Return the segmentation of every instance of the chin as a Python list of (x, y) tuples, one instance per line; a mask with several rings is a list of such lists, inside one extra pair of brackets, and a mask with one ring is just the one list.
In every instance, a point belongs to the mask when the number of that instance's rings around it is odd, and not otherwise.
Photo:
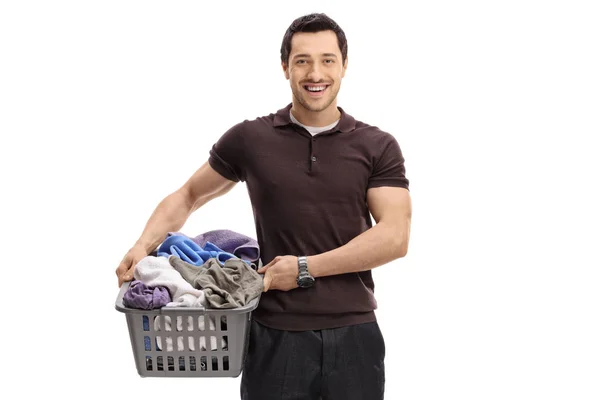
[(329, 107), (332, 103), (334, 99), (319, 99), (318, 101), (314, 101), (314, 99), (309, 98), (303, 100), (302, 104), (307, 110), (315, 112), (319, 112), (323, 111)]

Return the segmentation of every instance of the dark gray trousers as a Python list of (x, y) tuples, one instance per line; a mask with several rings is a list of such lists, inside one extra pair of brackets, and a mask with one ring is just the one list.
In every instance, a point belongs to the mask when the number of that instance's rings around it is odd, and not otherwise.
[(253, 320), (251, 326), (248, 348), (241, 380), (241, 400), (384, 400), (384, 390), (385, 376), (384, 369), (385, 343), (377, 322), (362, 324), (339, 328), (297, 332), (272, 329), (264, 326)]

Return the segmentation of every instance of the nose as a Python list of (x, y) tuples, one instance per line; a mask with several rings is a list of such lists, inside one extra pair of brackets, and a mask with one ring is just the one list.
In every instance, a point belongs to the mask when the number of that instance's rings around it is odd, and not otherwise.
[(312, 63), (307, 78), (314, 82), (318, 82), (322, 80), (323, 76), (320, 63)]

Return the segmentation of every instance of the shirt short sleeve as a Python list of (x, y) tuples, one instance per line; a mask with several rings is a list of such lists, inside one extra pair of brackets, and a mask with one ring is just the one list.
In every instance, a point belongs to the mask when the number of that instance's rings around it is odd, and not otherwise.
[(389, 186), (400, 187), (409, 189), (409, 181), (405, 175), (404, 158), (399, 145), (395, 137), (390, 134), (386, 134), (386, 138), (383, 144), (381, 153), (374, 166), (373, 171), (369, 179), (367, 188)]
[(221, 136), (213, 146), (209, 152), (209, 157), (208, 161), (212, 168), (224, 177), (232, 181), (237, 182), (246, 180), (245, 165), (245, 150), (243, 129), (243, 123), (239, 123), (231, 128)]

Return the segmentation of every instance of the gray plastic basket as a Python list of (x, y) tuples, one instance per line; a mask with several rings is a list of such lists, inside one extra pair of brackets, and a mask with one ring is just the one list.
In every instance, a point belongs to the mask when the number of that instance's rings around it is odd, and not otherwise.
[(260, 296), (243, 307), (232, 309), (212, 309), (181, 307), (165, 307), (153, 310), (145, 310), (128, 308), (123, 305), (123, 297), (131, 282), (124, 282), (121, 287), (114, 307), (126, 315), (132, 348), (138, 374), (143, 377), (237, 377), (241, 373), (246, 352), (252, 311), (257, 307)]

